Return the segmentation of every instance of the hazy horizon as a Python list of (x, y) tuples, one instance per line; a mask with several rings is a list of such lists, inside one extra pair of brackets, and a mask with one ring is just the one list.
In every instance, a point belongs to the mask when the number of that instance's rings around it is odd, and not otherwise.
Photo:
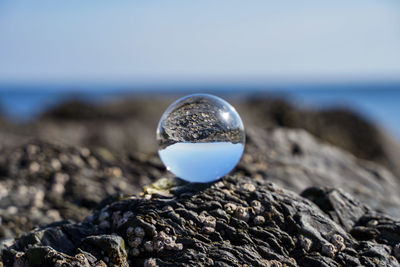
[(178, 81), (170, 80), (151, 81), (147, 80), (141, 81), (120, 81), (116, 82), (110, 81), (75, 81), (71, 80), (67, 81), (12, 81), (0, 80), (0, 92), (9, 90), (34, 91), (46, 91), (52, 88), (56, 91), (80, 90), (84, 91), (124, 91), (132, 93), (149, 91), (148, 92), (168, 93), (181, 92), (203, 89), (224, 92), (231, 88), (232, 93), (240, 91), (243, 93), (247, 92), (266, 92), (298, 90), (315, 90), (319, 89), (324, 90), (395, 90), (400, 89), (400, 79), (371, 79), (367, 80), (363, 79), (329, 79), (325, 80), (321, 79), (257, 79), (248, 80), (246, 79), (222, 79), (220, 80), (216, 79), (214, 80), (182, 80)]

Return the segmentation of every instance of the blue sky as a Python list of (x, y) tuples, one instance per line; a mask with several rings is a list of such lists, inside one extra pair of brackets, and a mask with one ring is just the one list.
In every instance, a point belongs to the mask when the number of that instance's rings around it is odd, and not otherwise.
[(93, 1), (70, 0), (66, 1), (20, 1), (0, 1), (0, 81), (44, 81), (48, 82), (73, 81), (121, 82), (174, 81), (205, 81), (270, 79), (281, 80), (370, 79), (397, 79), (400, 75), (400, 5), (397, 0), (306, 1), (239, 1), (233, 0), (205, 1), (156, 1), (152, 0), (142, 1), (99, 0)]

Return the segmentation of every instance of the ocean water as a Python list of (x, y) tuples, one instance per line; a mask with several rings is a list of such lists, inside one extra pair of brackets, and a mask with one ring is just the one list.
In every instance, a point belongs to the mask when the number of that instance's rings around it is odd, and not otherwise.
[(190, 182), (197, 182), (202, 183), (214, 181), (230, 172), (234, 168), (241, 158), (244, 148), (244, 147), (241, 143), (234, 144), (230, 142), (211, 142), (207, 143), (176, 143), (158, 151), (160, 157), (167, 169), (178, 177)]
[(30, 85), (0, 84), (0, 113), (14, 121), (27, 121), (35, 118), (47, 109), (71, 98), (78, 98), (90, 102), (97, 102), (106, 101), (111, 98), (133, 96), (137, 93), (173, 93), (177, 94), (204, 93), (209, 93), (227, 97), (236, 96), (240, 97), (249, 94), (263, 94), (284, 97), (299, 105), (321, 109), (327, 109), (333, 107), (344, 107), (352, 110), (384, 128), (400, 141), (400, 82), (380, 82), (378, 83), (365, 83), (303, 84), (278, 84), (274, 85), (254, 84), (219, 84), (167, 86), (161, 86), (153, 88), (126, 86), (119, 87), (103, 85), (83, 85), (79, 86), (61, 85)]
[(306, 90), (292, 91), (287, 95), (292, 101), (298, 105), (308, 108), (314, 108), (322, 110), (333, 108), (344, 108), (349, 109), (357, 113), (373, 123), (383, 128), (391, 135), (398, 140), (400, 140), (400, 86), (396, 87), (391, 90), (380, 89), (350, 90), (339, 89), (325, 90)]

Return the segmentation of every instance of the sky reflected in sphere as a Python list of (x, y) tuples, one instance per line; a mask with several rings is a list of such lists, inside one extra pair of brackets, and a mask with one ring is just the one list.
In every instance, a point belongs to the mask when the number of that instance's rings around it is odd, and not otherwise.
[(173, 172), (177, 176), (192, 182), (210, 182), (222, 177), (231, 171), (232, 169), (239, 161), (243, 152), (244, 147), (241, 143), (235, 144), (228, 142), (217, 142), (213, 143), (177, 143), (159, 151), (159, 154), (161, 159), (167, 167), (167, 169)]

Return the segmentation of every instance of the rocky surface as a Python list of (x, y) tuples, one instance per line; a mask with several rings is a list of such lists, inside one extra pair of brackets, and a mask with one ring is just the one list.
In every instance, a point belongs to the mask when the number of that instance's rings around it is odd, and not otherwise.
[(48, 223), (63, 219), (81, 220), (106, 197), (113, 195), (118, 195), (138, 193), (144, 185), (149, 184), (164, 173), (164, 168), (160, 162), (155, 160), (149, 160), (142, 156), (130, 154), (113, 153), (104, 148), (92, 149), (77, 147), (69, 147), (64, 145), (48, 143), (41, 141), (35, 141), (12, 148), (4, 149), (0, 156), (0, 238), (10, 238), (20, 234), (38, 224)]
[[(94, 106), (77, 101), (68, 102), (45, 113), (38, 119), (28, 124), (12, 124), (0, 118), (0, 147), (20, 144), (22, 140), (30, 139), (34, 137), (46, 140), (60, 141), (67, 144), (87, 147), (100, 146), (117, 151), (124, 150), (151, 153), (157, 150), (155, 129), (160, 118), (167, 107), (175, 100), (180, 96), (148, 97), (143, 97)], [(253, 127), (264, 129), (276, 127), (299, 128), (304, 129), (321, 140), (348, 151), (357, 157), (378, 163), (388, 168), (398, 176), (400, 176), (400, 148), (398, 144), (374, 124), (350, 110), (340, 109), (333, 109), (318, 111), (299, 108), (288, 102), (259, 96), (240, 99), (231, 99), (224, 97), (235, 107), (241, 116), (247, 130)]]
[(81, 223), (77, 224), (65, 221), (39, 228), (24, 234), (3, 253), (3, 262), (7, 266), (71, 266), (251, 266), (399, 266), (400, 250), (400, 222), (373, 212), (350, 196), (337, 189), (310, 188), (304, 192), (302, 197), (289, 191), (284, 190), (265, 180), (238, 176), (229, 176), (213, 184), (201, 185), (186, 184), (172, 180), (158, 182), (155, 186), (147, 188), (142, 197), (130, 196), (103, 206)]
[[(400, 255), (399, 223), (396, 218), (400, 218), (399, 180), (396, 165), (399, 151), (396, 144), (370, 123), (347, 111), (331, 111), (317, 112), (297, 109), (281, 101), (259, 100), (248, 103), (241, 102), (237, 106), (246, 127), (247, 141), (245, 154), (232, 175), (214, 184), (186, 184), (173, 178), (164, 169), (155, 152), (155, 128), (161, 114), (170, 101), (152, 99), (159, 104), (150, 105), (145, 100), (111, 104), (99, 107), (73, 102), (49, 112), (34, 122), (22, 126), (1, 120), (0, 139), (0, 247), (6, 248), (1, 255), (6, 266), (29, 264), (33, 266), (125, 266), (175, 266), (179, 264), (213, 266), (355, 266), (397, 266)], [(155, 182), (154, 186), (143, 187)]]
[[(200, 95), (196, 95), (191, 97), (185, 98), (177, 103), (175, 102), (162, 117), (157, 132), (157, 140), (160, 147), (164, 148), (172, 144), (179, 142), (192, 142), (196, 143), (215, 142), (220, 142), (243, 143), (245, 139), (245, 134), (243, 129), (243, 125), (240, 118), (235, 111), (221, 101), (211, 96)], [(221, 116), (226, 116), (225, 118)]]
[(385, 168), (378, 164), (369, 161), (361, 160), (346, 152), (336, 147), (322, 143), (306, 131), (297, 129), (277, 128), (266, 130), (254, 128), (248, 130), (248, 139), (246, 151), (236, 171), (242, 174), (261, 179), (266, 179), (286, 188), (299, 193), (309, 187), (316, 186), (341, 188), (357, 198), (375, 210), (383, 211), (395, 217), (400, 219), (400, 195), (397, 190), (400, 186), (400, 180)]
[(350, 152), (357, 157), (378, 163), (388, 168), (400, 178), (400, 147), (397, 141), (376, 125), (353, 110), (344, 107), (321, 110), (317, 110), (301, 109), (287, 101), (266, 99), (257, 97), (239, 104), (238, 108), (242, 117), (246, 121), (246, 125), (253, 125), (264, 129), (278, 126), (292, 128), (300, 128), (305, 130), (319, 139)]

